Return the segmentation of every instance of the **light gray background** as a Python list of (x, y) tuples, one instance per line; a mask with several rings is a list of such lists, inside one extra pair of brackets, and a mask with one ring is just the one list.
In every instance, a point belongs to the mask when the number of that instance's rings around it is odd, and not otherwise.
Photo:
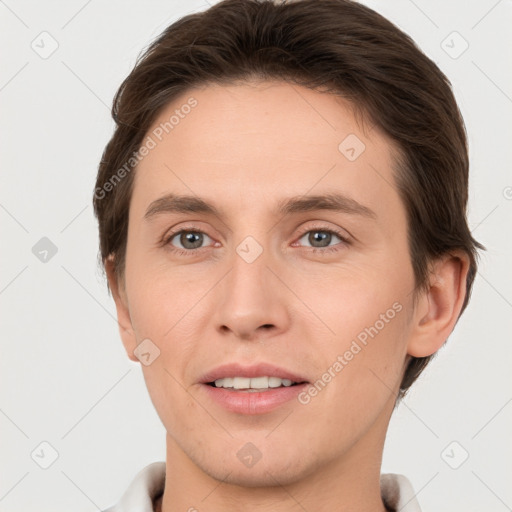
[[(26, 1), (0, 0), (0, 36), (3, 52), (0, 72), (1, 140), (0, 218), (2, 229), (0, 292), (1, 321), (0, 394), (0, 511), (7, 512), (91, 511), (105, 508), (118, 500), (137, 471), (150, 462), (165, 459), (164, 430), (149, 399), (140, 367), (127, 359), (118, 334), (114, 305), (96, 265), (98, 234), (91, 203), (98, 161), (114, 127), (109, 110), (114, 92), (131, 69), (139, 52), (169, 24), (185, 14), (205, 9), (207, 4), (197, 1)], [(403, 473), (411, 480), (424, 511), (512, 511), (512, 444), (510, 440), (512, 413), (512, 390), (510, 385), (512, 296), (511, 247), (512, 193), (511, 156), (512, 70), (510, 65), (512, 6), (510, 0), (455, 1), (397, 0), (384, 2), (364, 1), (404, 29), (450, 78), (467, 125), (471, 152), (470, 223), (474, 236), (489, 248), (482, 257), (471, 303), (449, 340), (391, 419), (382, 471)], [(59, 251), (44, 264), (31, 249), (43, 237), (48, 237)], [(52, 38), (59, 44), (57, 50), (45, 60), (38, 52), (51, 50)], [(39, 467), (50, 462), (53, 449), (59, 456), (47, 470)], [(466, 40), (469, 48), (456, 58)]]

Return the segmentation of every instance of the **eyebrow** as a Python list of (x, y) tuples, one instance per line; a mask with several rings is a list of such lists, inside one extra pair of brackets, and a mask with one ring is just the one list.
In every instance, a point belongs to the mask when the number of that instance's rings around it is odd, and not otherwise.
[[(276, 213), (287, 216), (292, 214), (325, 210), (363, 216), (372, 219), (377, 217), (374, 211), (353, 199), (338, 193), (303, 196), (296, 196), (281, 200), (277, 204)], [(197, 196), (181, 195), (171, 193), (158, 198), (149, 205), (143, 218), (149, 220), (156, 216), (167, 213), (197, 213), (213, 215), (222, 218), (223, 214), (215, 205)]]

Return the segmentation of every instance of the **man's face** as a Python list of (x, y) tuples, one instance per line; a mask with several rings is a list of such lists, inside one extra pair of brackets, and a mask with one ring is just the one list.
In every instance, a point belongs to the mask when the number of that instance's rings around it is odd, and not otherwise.
[[(406, 213), (394, 184), (390, 141), (379, 131), (360, 126), (345, 102), (333, 96), (278, 81), (228, 86), (211, 85), (191, 90), (163, 110), (147, 134), (156, 142), (137, 167), (130, 209), (125, 278), (125, 300), (134, 335), (123, 338), (129, 354), (145, 339), (148, 361), (161, 351), (151, 364), (142, 366), (150, 396), (165, 427), (173, 453), (191, 460), (199, 469), (218, 479), (251, 486), (284, 484), (317, 472), (319, 468), (341, 460), (348, 464), (352, 454), (373, 453), (383, 441), (406, 360), (412, 310), (413, 272), (408, 250)], [(204, 377), (219, 366), (238, 363), (242, 371), (262, 362), (275, 367), (275, 377), (288, 372), (308, 383), (256, 392), (216, 388), (204, 383)], [(215, 206), (219, 215), (198, 211), (160, 211), (144, 217), (153, 202), (168, 194), (192, 196)], [(328, 194), (346, 198), (339, 209), (278, 208), (290, 199), (303, 200)], [(192, 96), (197, 102), (193, 108), (182, 108)], [(270, 367), (257, 375), (272, 377)], [(175, 114), (171, 128), (161, 128)]]

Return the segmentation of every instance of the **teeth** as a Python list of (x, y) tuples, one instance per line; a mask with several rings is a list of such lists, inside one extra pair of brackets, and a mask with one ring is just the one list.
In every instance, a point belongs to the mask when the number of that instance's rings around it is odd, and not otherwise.
[(283, 386), (288, 387), (295, 383), (288, 379), (283, 379), (276, 377), (259, 376), (261, 377), (249, 378), (243, 377), (225, 378), (217, 379), (215, 382), (215, 387), (231, 388), (239, 390), (242, 389), (264, 389), (275, 388)]

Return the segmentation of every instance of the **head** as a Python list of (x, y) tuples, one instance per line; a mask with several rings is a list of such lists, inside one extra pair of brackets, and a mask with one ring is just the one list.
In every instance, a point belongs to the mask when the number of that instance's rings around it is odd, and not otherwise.
[[(122, 339), (132, 360), (135, 347), (148, 337), (160, 351), (160, 357), (143, 369), (150, 394), (169, 433), (185, 451), (198, 426), (188, 426), (172, 407), (188, 408), (193, 419), (208, 419), (188, 393), (201, 400), (198, 378), (213, 365), (235, 360), (267, 359), (300, 371), (312, 382), (330, 370), (329, 385), (307, 399), (294, 417), (351, 404), (350, 427), (340, 452), (354, 443), (379, 417), (381, 411), (400, 400), (446, 340), (468, 302), (475, 273), (478, 242), (471, 235), (466, 218), (468, 194), (468, 153), (464, 124), (446, 76), (397, 27), (367, 7), (348, 0), (306, 0), (280, 4), (268, 1), (226, 0), (201, 13), (186, 16), (167, 28), (146, 50), (115, 95), (112, 114), (117, 125), (100, 162), (93, 202), (100, 230), (100, 258), (116, 302)], [(330, 195), (344, 196), (342, 206), (310, 210), (283, 201)], [(157, 200), (168, 194), (200, 198), (216, 207), (213, 212), (192, 201), (174, 201), (173, 211)], [(278, 432), (259, 446), (284, 451)], [(320, 233), (338, 249), (328, 252), (311, 235)], [(341, 353), (350, 357), (339, 371), (332, 367)], [(242, 437), (252, 430), (242, 420), (237, 431)], [(219, 450), (230, 449), (219, 428)], [(322, 454), (321, 440), (308, 440)], [(241, 244), (254, 257), (242, 258)]]

